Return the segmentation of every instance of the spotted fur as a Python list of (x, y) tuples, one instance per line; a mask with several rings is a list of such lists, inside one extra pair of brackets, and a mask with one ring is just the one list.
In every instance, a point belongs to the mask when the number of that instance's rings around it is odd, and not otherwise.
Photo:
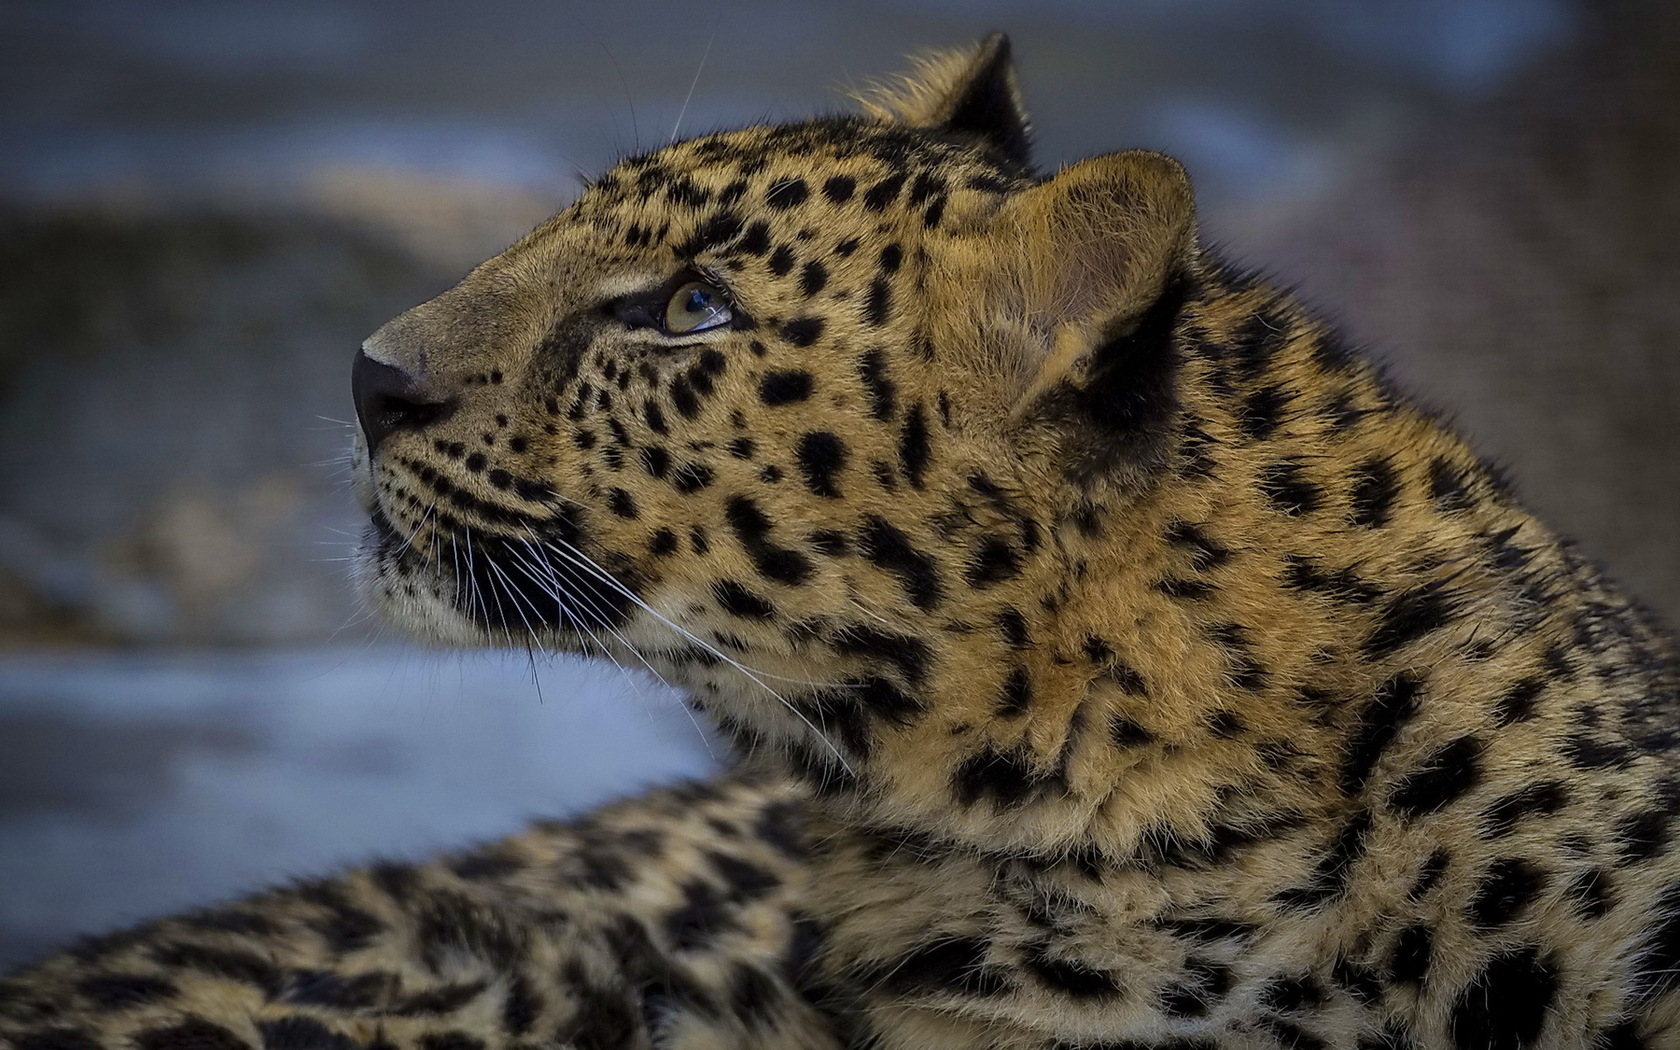
[[(1170, 159), (1141, 151), (1094, 157), (1047, 177), (1034, 172), (1005, 40), (994, 38), (868, 98), (867, 114), (708, 135), (620, 162), (567, 209), (447, 293), (386, 325), (364, 347), (365, 494), (373, 515), (364, 581), (375, 604), (425, 637), (469, 644), (525, 641), (598, 653), (676, 681), (735, 743), (746, 780), (628, 805), (556, 840), (548, 829), (433, 867), (407, 892), (373, 869), (215, 914), (143, 930), (15, 979), (0, 1011), (18, 1046), (669, 1046), (845, 1046), (911, 1048), (1650, 1048), (1680, 1046), (1680, 856), (1674, 851), (1680, 687), (1671, 640), (1574, 550), (1519, 507), (1502, 476), (1287, 295), (1199, 247), (1188, 180)], [(664, 336), (644, 322), (678, 281), (697, 275), (728, 291), (734, 320), (698, 335)], [(300, 1007), (294, 970), (377, 995)], [(449, 1007), (392, 1009), (414, 994), (449, 998)]]

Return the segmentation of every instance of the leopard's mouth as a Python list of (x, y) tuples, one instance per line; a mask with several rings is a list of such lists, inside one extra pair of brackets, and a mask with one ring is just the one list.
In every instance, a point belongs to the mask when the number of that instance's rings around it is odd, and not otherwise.
[(633, 566), (590, 556), (574, 515), (506, 517), (490, 522), (481, 516), (433, 505), (417, 521), (396, 524), (377, 498), (369, 500), (368, 521), (360, 554), (364, 597), (388, 619), (427, 638), (459, 644), (556, 644), (593, 647), (596, 639), (621, 632), (640, 604), (640, 575)]

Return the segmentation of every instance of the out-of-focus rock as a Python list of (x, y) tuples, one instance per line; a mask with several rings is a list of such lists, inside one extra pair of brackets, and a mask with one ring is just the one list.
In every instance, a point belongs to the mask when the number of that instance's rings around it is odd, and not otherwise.
[(350, 435), (347, 371), (359, 341), (390, 316), (445, 289), (473, 264), (511, 241), (547, 212), (548, 203), (361, 176), (338, 180), (283, 211), (276, 206), (213, 213), (106, 207), (46, 212), (0, 211), (0, 447), (0, 646), (65, 642), (258, 643), (325, 639), (356, 616), (342, 563), (358, 525), (342, 469)]
[(1680, 623), (1680, 116), (1680, 8), (1627, 4), (1616, 31), (1535, 67), (1504, 92), (1349, 170), (1344, 189), (1282, 213), (1254, 214), (1250, 230), (1226, 229), (1238, 244), (1262, 246), (1250, 256), (1301, 282), (1307, 294), (1388, 355), (1403, 380), (1452, 413), (1479, 446), (1509, 464), (1527, 503), (1609, 565), (1611, 572), (1676, 623)]

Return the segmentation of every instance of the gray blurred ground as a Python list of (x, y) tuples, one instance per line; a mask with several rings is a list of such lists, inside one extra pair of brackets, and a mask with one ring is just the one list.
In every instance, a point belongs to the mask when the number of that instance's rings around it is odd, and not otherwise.
[(628, 700), (620, 679), (555, 668), (537, 698), (521, 656), (456, 675), (454, 657), (351, 648), (369, 637), (341, 575), (358, 520), (338, 472), (348, 432), (347, 361), (360, 339), (390, 315), (439, 291), (571, 197), (576, 179), (626, 150), (713, 127), (838, 107), (834, 88), (902, 68), (904, 51), (1012, 32), (1045, 168), (1103, 149), (1149, 145), (1184, 157), (1198, 184), (1207, 236), (1298, 284), (1508, 464), (1532, 502), (1664, 613), (1680, 620), (1680, 252), (1680, 20), (1664, 4), (1551, 0), (1258, 0), (822, 3), (619, 4), (598, 8), (523, 0), (392, 5), (366, 0), (58, 0), (0, 4), (0, 446), (0, 729), (0, 966), (64, 936), (336, 862), (498, 833), (530, 813), (571, 811), (657, 776), (705, 768), (707, 752), (672, 699)]

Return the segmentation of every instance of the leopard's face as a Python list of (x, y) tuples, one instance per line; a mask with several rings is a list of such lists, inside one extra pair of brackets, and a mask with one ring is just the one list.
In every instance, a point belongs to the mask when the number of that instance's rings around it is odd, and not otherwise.
[(1179, 166), (1154, 154), (1117, 154), (1081, 163), (1046, 181), (1031, 177), (1006, 44), (996, 37), (974, 53), (936, 60), (884, 112), (710, 135), (621, 162), (576, 202), (446, 293), (390, 322), (367, 341), (356, 365), (356, 399), (365, 439), (357, 472), (371, 516), (361, 575), (371, 602), (397, 622), (434, 641), (569, 649), (606, 655), (686, 685), (702, 705), (712, 696), (778, 701), (845, 684), (893, 720), (928, 706), (924, 695), (951, 670), (997, 663), (998, 642), (1022, 646), (1030, 617), (1056, 607), (1075, 566), (1055, 536), (1069, 520), (1088, 526), (1114, 488), (1156, 462), (1170, 402), (1171, 340), (1154, 307), (1192, 244), (1188, 185)]
[[(364, 564), (365, 591), (382, 611), (424, 635), (447, 641), (603, 650), (628, 665), (664, 654), (785, 661), (824, 624), (962, 617), (964, 577), (987, 578), (1026, 554), (1003, 547), (1038, 541), (1030, 524), (976, 509), (1006, 477), (974, 478), (964, 467), (999, 429), (971, 412), (984, 398), (982, 374), (954, 375), (938, 357), (932, 307), (974, 232), (1023, 178), (980, 150), (914, 129), (863, 120), (835, 120), (707, 136), (621, 163), (568, 208), (448, 292), (389, 323), (368, 340), (358, 376), (367, 461), (358, 468), (372, 517)], [(976, 549), (954, 558), (939, 550), (967, 537)], [(1003, 530), (979, 536), (976, 520)]]

